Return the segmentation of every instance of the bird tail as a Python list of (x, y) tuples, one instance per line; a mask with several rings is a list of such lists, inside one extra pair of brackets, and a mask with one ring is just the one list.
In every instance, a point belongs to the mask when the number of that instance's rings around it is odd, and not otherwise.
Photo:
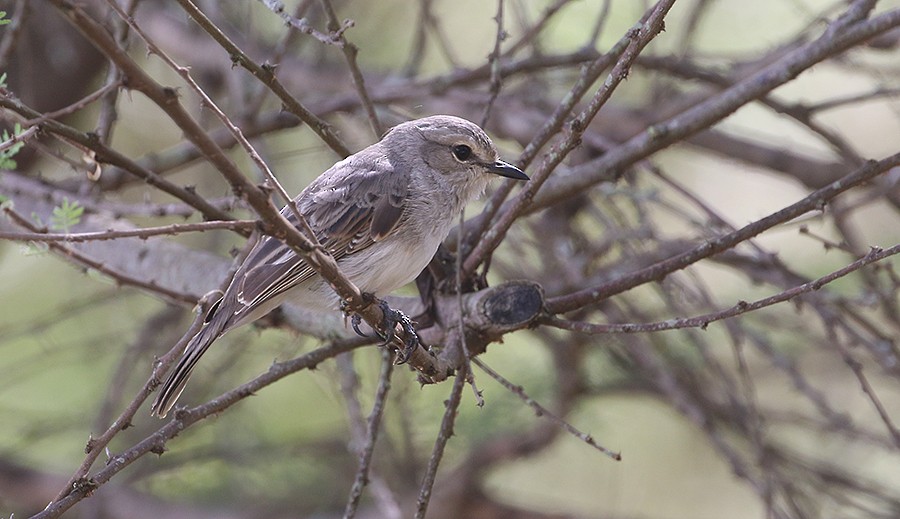
[(184, 389), (194, 368), (201, 357), (205, 353), (212, 343), (224, 333), (227, 319), (217, 319), (215, 314), (194, 336), (187, 345), (184, 353), (166, 380), (152, 405), (151, 414), (163, 419), (174, 405)]

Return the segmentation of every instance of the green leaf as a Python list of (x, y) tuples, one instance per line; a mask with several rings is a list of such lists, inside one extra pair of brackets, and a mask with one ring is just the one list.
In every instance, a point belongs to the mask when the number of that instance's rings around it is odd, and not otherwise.
[(84, 207), (80, 205), (77, 201), (71, 202), (65, 196), (62, 204), (54, 208), (51, 217), (51, 229), (68, 233), (71, 227), (79, 223), (84, 211)]
[[(24, 146), (24, 142), (19, 141), (13, 144), (0, 152), (0, 169), (15, 169), (17, 165), (16, 161), (12, 159)], [(12, 137), (5, 129), (0, 136), (3, 142), (9, 141)], [(20, 135), (22, 132), (22, 126), (17, 122), (14, 127), (14, 131), (13, 135)]]
[(20, 249), (23, 255), (28, 256), (39, 256), (46, 255), (49, 251), (49, 245), (45, 243), (41, 242), (28, 242), (22, 245)]

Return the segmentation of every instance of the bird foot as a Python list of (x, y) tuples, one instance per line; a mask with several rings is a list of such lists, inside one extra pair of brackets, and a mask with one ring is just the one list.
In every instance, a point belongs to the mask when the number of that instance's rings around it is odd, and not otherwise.
[(398, 323), (404, 331), (403, 350), (398, 352), (396, 363), (398, 365), (404, 364), (409, 361), (413, 353), (419, 345), (419, 339), (413, 322), (407, 315), (400, 311), (390, 308), (388, 304), (383, 300), (379, 300), (378, 304), (383, 313), (384, 317), (381, 327), (391, 335), (380, 334), (385, 341), (383, 345), (386, 346), (391, 343), (396, 336), (394, 332)]
[[(383, 320), (380, 327), (385, 332), (375, 331), (383, 341), (382, 346), (388, 346), (396, 337), (395, 329), (397, 325), (401, 326), (404, 332), (403, 347), (402, 351), (398, 351), (396, 365), (407, 363), (420, 343), (413, 321), (401, 311), (393, 309), (384, 301), (376, 298), (370, 294), (363, 294), (367, 299), (371, 299), (372, 303), (377, 303), (383, 314)], [(355, 333), (362, 337), (371, 337), (360, 329), (362, 319), (359, 314), (354, 313), (351, 317), (351, 326)], [(342, 310), (346, 312), (345, 304), (342, 302)]]

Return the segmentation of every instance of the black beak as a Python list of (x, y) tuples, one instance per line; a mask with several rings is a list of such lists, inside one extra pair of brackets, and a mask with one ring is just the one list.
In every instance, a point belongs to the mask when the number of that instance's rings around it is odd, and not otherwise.
[(492, 173), (505, 177), (518, 180), (529, 180), (529, 177), (518, 168), (501, 160), (497, 160), (496, 162), (487, 166), (487, 170)]

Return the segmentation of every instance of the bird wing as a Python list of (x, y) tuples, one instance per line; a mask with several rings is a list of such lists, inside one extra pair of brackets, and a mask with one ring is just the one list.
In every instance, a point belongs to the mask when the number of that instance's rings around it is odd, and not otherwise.
[[(319, 241), (337, 260), (365, 249), (390, 234), (401, 220), (410, 180), (408, 168), (399, 167), (382, 153), (366, 154), (362, 152), (336, 165), (317, 179), (296, 198), (299, 211), (310, 225)], [(244, 307), (240, 313), (248, 312), (263, 302), (312, 277), (316, 273), (302, 258), (276, 238), (265, 235), (253, 249), (235, 279), (238, 300)], [(292, 224), (297, 225), (297, 218), (289, 206), (280, 211)]]

